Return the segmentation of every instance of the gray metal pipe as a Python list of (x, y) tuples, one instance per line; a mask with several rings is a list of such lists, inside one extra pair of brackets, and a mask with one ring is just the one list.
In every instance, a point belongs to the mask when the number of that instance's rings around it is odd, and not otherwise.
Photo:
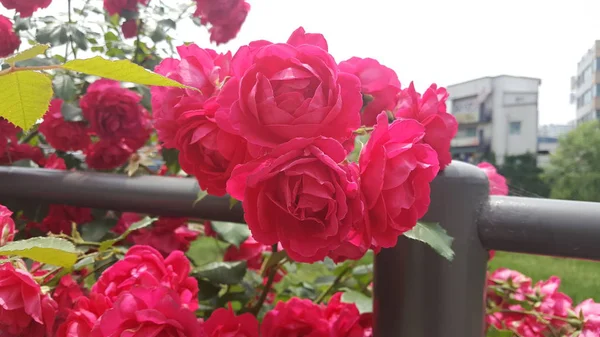
[(156, 215), (191, 217), (223, 221), (244, 222), (242, 209), (240, 204), (235, 205), (230, 211), (228, 198), (207, 196), (195, 205), (199, 188), (195, 179), (186, 178), (150, 176), (129, 177), (121, 175), (91, 172), (67, 171), (14, 167), (0, 167), (0, 201), (18, 199), (33, 203), (46, 203), (65, 204), (77, 206), (145, 213)]
[(543, 255), (600, 260), (600, 203), (559, 200), (513, 197), (492, 196), (480, 216), (478, 222), (479, 239), (486, 248), (498, 250)]

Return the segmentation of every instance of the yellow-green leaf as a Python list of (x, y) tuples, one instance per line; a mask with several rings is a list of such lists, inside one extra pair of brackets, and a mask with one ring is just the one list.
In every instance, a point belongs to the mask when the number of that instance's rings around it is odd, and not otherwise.
[(4, 60), (4, 62), (13, 65), (17, 62), (27, 60), (44, 53), (49, 47), (48, 45), (42, 44), (37, 44), (30, 48), (14, 55)]
[(44, 115), (48, 108), (53, 93), (51, 80), (47, 75), (32, 71), (16, 71), (0, 76), (0, 117), (4, 117), (9, 121), (25, 130), (29, 130), (36, 122), (40, 118)]
[(169, 86), (174, 87), (187, 88), (187, 86), (168, 78), (150, 71), (127, 60), (107, 60), (99, 56), (91, 58), (68, 61), (62, 68), (70, 70), (114, 80), (119, 81), (154, 86)]
[(64, 267), (68, 269), (74, 265), (78, 258), (78, 254), (75, 246), (71, 242), (64, 239), (53, 237), (36, 237), (28, 239), (10, 242), (0, 248), (0, 255), (11, 256), (16, 256), (24, 258), (28, 258), (32, 260), (47, 264)]

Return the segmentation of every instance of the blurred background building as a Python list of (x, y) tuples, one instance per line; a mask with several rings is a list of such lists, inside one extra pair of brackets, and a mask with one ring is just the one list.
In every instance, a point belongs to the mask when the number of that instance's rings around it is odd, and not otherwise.
[(581, 59), (577, 65), (577, 74), (571, 77), (571, 91), (570, 100), (576, 107), (576, 122), (578, 125), (584, 122), (596, 119), (600, 119), (600, 74), (599, 70), (600, 56), (600, 40), (596, 40), (593, 45)]

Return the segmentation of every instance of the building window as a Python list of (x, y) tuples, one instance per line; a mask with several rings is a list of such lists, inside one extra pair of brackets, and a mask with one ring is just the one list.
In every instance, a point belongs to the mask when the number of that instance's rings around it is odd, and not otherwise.
[(476, 129), (475, 127), (472, 127), (465, 129), (465, 136), (468, 137), (472, 137), (476, 136)]
[(595, 95), (596, 97), (600, 97), (600, 84), (596, 84), (596, 90)]
[(509, 127), (509, 134), (514, 135), (519, 135), (521, 132), (521, 122), (519, 121), (515, 121), (517, 122), (510, 122)]

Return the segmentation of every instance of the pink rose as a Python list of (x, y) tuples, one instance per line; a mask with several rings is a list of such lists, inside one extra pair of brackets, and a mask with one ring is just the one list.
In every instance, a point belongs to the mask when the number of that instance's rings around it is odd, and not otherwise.
[(218, 54), (214, 51), (209, 49), (203, 49), (194, 44), (181, 46), (177, 48), (181, 60), (166, 58), (155, 68), (155, 72), (195, 88), (199, 91), (189, 89), (158, 87), (151, 87), (154, 124), (160, 140), (166, 148), (176, 148), (175, 135), (178, 129), (177, 120), (186, 111), (202, 109), (204, 101), (213, 96), (218, 92), (225, 79), (229, 74), (229, 65), (231, 61), (231, 53), (223, 54)]
[(135, 139), (143, 138), (143, 140), (135, 149), (139, 148), (145, 141), (148, 137), (150, 128), (148, 112), (143, 107), (140, 103), (141, 99), (140, 95), (128, 89), (121, 87), (119, 82), (106, 79), (100, 79), (91, 84), (88, 88), (85, 95), (80, 99), (80, 106), (84, 116), (89, 123), (91, 130), (101, 138), (110, 139), (130, 138)]
[(104, 271), (92, 288), (92, 292), (104, 294), (114, 301), (121, 294), (130, 290), (138, 285), (151, 287), (161, 285), (167, 286), (177, 293), (183, 306), (193, 310), (198, 309), (198, 285), (196, 279), (189, 276), (191, 269), (190, 262), (181, 251), (173, 251), (166, 259), (153, 247), (137, 245), (130, 248), (123, 259), (119, 261)]
[(488, 178), (489, 182), (490, 195), (508, 195), (508, 188), (505, 177), (499, 174), (496, 169), (492, 164), (485, 162), (481, 162), (477, 166), (484, 171)]
[(558, 327), (565, 325), (565, 321), (555, 318), (558, 317), (566, 318), (572, 306), (572, 301), (570, 297), (563, 293), (558, 291), (561, 282), (559, 278), (555, 276), (551, 276), (547, 281), (541, 281), (536, 284), (534, 288), (542, 297), (541, 305), (537, 309), (553, 326)]
[(437, 152), (441, 170), (451, 163), (452, 159), (450, 151), (450, 144), (458, 130), (458, 124), (454, 116), (446, 111), (446, 102), (448, 94), (445, 88), (438, 88), (436, 84), (432, 84), (422, 96), (415, 91), (414, 85), (412, 81), (409, 87), (401, 92), (399, 96), (395, 114), (399, 118), (415, 119), (425, 126), (425, 136), (423, 141), (428, 144)]
[(204, 322), (203, 326), (206, 333), (207, 337), (259, 337), (259, 325), (257, 319), (252, 314), (247, 313), (237, 316), (235, 314), (231, 309), (219, 308), (213, 312), (209, 318)]
[(56, 333), (56, 337), (78, 337), (89, 336), (98, 319), (108, 310), (113, 307), (113, 303), (108, 298), (101, 294), (91, 293), (88, 298), (83, 296), (74, 301), (74, 308), (68, 314), (65, 320), (58, 328)]
[(269, 248), (268, 247), (256, 241), (255, 241), (253, 237), (250, 237), (240, 244), (239, 248), (233, 245), (228, 248), (223, 258), (224, 261), (246, 261), (248, 269), (256, 270), (260, 270), (262, 266), (263, 258), (262, 253)]
[(196, 318), (193, 312), (183, 306), (177, 294), (166, 286), (157, 286), (152, 288), (136, 287), (120, 295), (112, 307), (99, 318), (91, 332), (90, 337), (109, 337), (124, 336), (138, 337), (149, 336), (172, 337), (206, 337), (201, 323)]
[(11, 55), (20, 47), (21, 41), (18, 35), (14, 31), (12, 22), (6, 17), (0, 14), (0, 57), (6, 57)]
[(138, 12), (137, 4), (147, 5), (149, 0), (104, 0), (104, 7), (110, 15), (120, 14), (125, 11), (132, 12)]
[[(328, 51), (328, 44), (325, 38), (322, 34), (314, 33), (306, 33), (303, 27), (300, 27), (294, 31), (288, 39), (287, 43), (294, 46), (299, 46), (305, 44), (317, 46), (321, 48), (326, 51)], [(349, 72), (345, 70), (341, 71)]]
[(350, 164), (343, 164), (346, 154), (341, 144), (334, 139), (321, 137), (309, 139), (296, 138), (276, 148), (268, 155), (258, 160), (236, 167), (227, 185), (227, 190), (232, 197), (243, 201), (245, 219), (253, 236), (257, 241), (266, 245), (271, 245), (280, 242), (293, 260), (300, 262), (312, 262), (322, 260), (330, 251), (339, 247), (357, 221), (362, 221), (361, 206), (358, 190), (357, 178)]
[(367, 215), (370, 221), (373, 240), (376, 246), (387, 248), (392, 247), (396, 244), (398, 236), (414, 227), (418, 219), (424, 216), (428, 209), (430, 201), (430, 183), (438, 173), (439, 167), (436, 153), (429, 145), (422, 143), (426, 128), (414, 120), (397, 120), (388, 126), (388, 119), (385, 113), (381, 113), (378, 117), (374, 130), (368, 142), (363, 149), (359, 159), (360, 169), (361, 189), (364, 195)]
[(330, 325), (331, 331), (333, 332), (332, 336), (337, 337), (364, 337), (365, 330), (360, 321), (360, 314), (355, 304), (350, 304), (341, 302), (342, 293), (336, 293), (330, 299), (325, 309), (324, 314)]
[(4, 263), (0, 265), (0, 332), (5, 332), (1, 336), (13, 337), (11, 336), (43, 337), (51, 335), (57, 306), (56, 302), (47, 294), (43, 294), (41, 288), (34, 280), (31, 274), (24, 270), (20, 269), (15, 269), (11, 263)]
[(383, 111), (392, 111), (397, 103), (397, 96), (401, 90), (401, 85), (397, 75), (393, 70), (380, 64), (379, 62), (371, 58), (364, 58), (352, 57), (352, 58), (339, 64), (339, 70), (355, 75), (360, 79), (361, 85), (361, 91), (363, 95), (362, 124), (368, 126), (373, 126), (376, 122), (377, 116)]
[(63, 101), (59, 99), (52, 100), (48, 111), (44, 116), (43, 121), (39, 127), (39, 132), (42, 133), (50, 145), (54, 148), (61, 151), (74, 151), (86, 149), (90, 145), (90, 140), (85, 122), (69, 122), (64, 119), (61, 112)]
[(177, 118), (178, 128), (175, 135), (176, 148), (180, 150), (179, 161), (184, 171), (195, 176), (198, 180), (201, 188), (211, 194), (220, 196), (225, 195), (226, 183), (236, 165), (246, 162), (249, 158), (246, 141), (241, 137), (225, 130), (223, 123), (218, 123), (217, 111), (219, 107), (215, 100), (211, 98), (205, 102), (202, 108), (191, 107)]
[(100, 170), (111, 170), (119, 167), (125, 164), (133, 153), (135, 152), (127, 143), (127, 141), (123, 139), (117, 140), (101, 140), (98, 142), (93, 144), (87, 149), (85, 161), (90, 168)]
[(13, 213), (9, 209), (2, 205), (0, 205), (0, 247), (8, 243), (9, 242), (13, 241), (16, 231), (14, 222), (11, 216)]
[(134, 19), (128, 19), (123, 23), (121, 28), (123, 33), (124, 38), (132, 38), (137, 36), (138, 30), (137, 21)]
[[(320, 136), (332, 138), (342, 142), (352, 137), (354, 132), (360, 125), (360, 111), (362, 104), (359, 81), (356, 76), (339, 71), (332, 56), (327, 51), (313, 45), (303, 44), (296, 47), (288, 44), (268, 44), (250, 53), (250, 66), (239, 80), (239, 100), (231, 107), (231, 119), (234, 126), (239, 127), (240, 134), (255, 146), (270, 149), (298, 137), (308, 138)], [(259, 153), (258, 148), (252, 153)], [(230, 80), (232, 85), (237, 82)]]
[(325, 316), (323, 307), (307, 299), (292, 298), (287, 302), (278, 302), (273, 310), (269, 311), (265, 316), (261, 325), (261, 337), (303, 336), (318, 337), (332, 337), (329, 322)]
[(600, 336), (600, 303), (595, 303), (593, 299), (587, 299), (580, 303), (574, 310), (577, 315), (582, 314), (584, 318), (583, 323), (583, 327), (582, 332), (578, 337), (595, 337)]
[(67, 167), (65, 161), (55, 153), (52, 153), (47, 159), (46, 157), (46, 162), (44, 166), (44, 168), (48, 169), (61, 170), (67, 170)]
[[(15, 9), (21, 18), (26, 18), (32, 16), (33, 12), (37, 11), (39, 9), (47, 8), (51, 4), (52, 0), (0, 0), (0, 3), (7, 9)], [(4, 45), (1, 42), (0, 45)]]
[(210, 34), (210, 40), (217, 43), (217, 45), (228, 42), (236, 36), (245, 20), (250, 9), (250, 5), (243, 0), (196, 0), (197, 4), (197, 9), (193, 16), (200, 17), (202, 24), (210, 23), (211, 27), (209, 30)]

